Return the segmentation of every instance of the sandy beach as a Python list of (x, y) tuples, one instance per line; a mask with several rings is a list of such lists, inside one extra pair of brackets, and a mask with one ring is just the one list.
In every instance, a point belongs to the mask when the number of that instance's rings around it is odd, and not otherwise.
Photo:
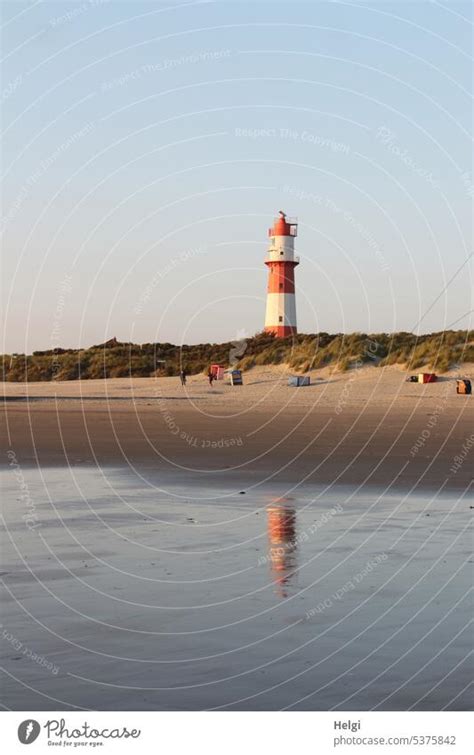
[[(183, 390), (177, 378), (92, 380), (55, 383), (4, 383), (2, 413), (8, 445), (25, 465), (59, 466), (85, 464), (139, 466), (190, 482), (213, 474), (224, 484), (260, 484), (267, 482), (352, 484), (386, 486), (466, 488), (472, 480), (471, 464), (463, 464), (453, 471), (453, 464), (473, 431), (474, 406), (471, 396), (456, 396), (454, 373), (443, 376), (434, 384), (406, 383), (406, 372), (396, 367), (381, 369), (367, 367), (342, 374), (325, 370), (312, 374), (309, 387), (292, 388), (287, 385), (288, 368), (255, 368), (244, 375), (243, 387), (231, 387), (219, 381), (210, 389), (204, 376), (191, 376)], [(465, 365), (462, 375), (473, 378), (474, 365)]]
[(456, 396), (453, 374), (430, 386), (407, 383), (401, 369), (364, 369), (344, 374), (316, 373), (309, 388), (288, 388), (286, 369), (262, 368), (245, 374), (243, 387), (208, 386), (203, 376), (191, 377), (184, 390), (175, 378), (5, 385), (2, 412), (7, 445), (4, 457), (0, 653), (5, 698), (12, 710), (465, 710), (471, 707), (472, 540), (471, 536), (473, 403), (471, 396)]

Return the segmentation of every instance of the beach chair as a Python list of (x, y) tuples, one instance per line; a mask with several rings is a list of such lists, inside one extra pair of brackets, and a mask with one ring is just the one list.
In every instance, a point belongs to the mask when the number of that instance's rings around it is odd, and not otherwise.
[(472, 392), (471, 380), (467, 379), (458, 379), (456, 382), (456, 390), (457, 394), (470, 395)]

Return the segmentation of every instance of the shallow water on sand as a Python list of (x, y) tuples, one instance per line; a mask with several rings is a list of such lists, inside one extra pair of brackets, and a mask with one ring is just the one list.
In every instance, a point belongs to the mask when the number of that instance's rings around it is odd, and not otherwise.
[(11, 469), (3, 474), (4, 526), (2, 537), (2, 624), (0, 636), (3, 701), (10, 709), (142, 709), (171, 710), (230, 709), (465, 709), (471, 707), (470, 683), (472, 551), (468, 527), (472, 501), (465, 495), (391, 493), (343, 488), (265, 486), (227, 489), (207, 475), (194, 486), (116, 469)]

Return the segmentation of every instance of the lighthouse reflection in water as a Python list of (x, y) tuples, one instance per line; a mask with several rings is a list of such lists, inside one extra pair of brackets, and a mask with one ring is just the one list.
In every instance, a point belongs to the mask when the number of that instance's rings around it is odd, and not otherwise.
[(267, 507), (267, 526), (269, 545), (269, 556), (268, 561), (275, 586), (275, 592), (279, 597), (284, 598), (288, 596), (289, 590), (294, 581), (297, 566), (296, 557), (297, 544), (296, 539), (296, 510), (286, 499), (277, 499)]

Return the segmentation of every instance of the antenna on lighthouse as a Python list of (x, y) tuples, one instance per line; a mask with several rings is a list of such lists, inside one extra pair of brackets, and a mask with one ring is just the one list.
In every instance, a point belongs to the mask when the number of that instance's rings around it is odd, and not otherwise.
[(299, 259), (294, 254), (294, 240), (297, 235), (297, 228), (298, 224), (296, 218), (288, 218), (284, 210), (279, 210), (279, 217), (275, 218), (273, 226), (269, 230), (270, 244), (265, 262), (269, 269), (265, 323), (265, 331), (274, 333), (275, 337), (285, 337), (297, 334), (296, 317), (294, 269), (299, 263)]

